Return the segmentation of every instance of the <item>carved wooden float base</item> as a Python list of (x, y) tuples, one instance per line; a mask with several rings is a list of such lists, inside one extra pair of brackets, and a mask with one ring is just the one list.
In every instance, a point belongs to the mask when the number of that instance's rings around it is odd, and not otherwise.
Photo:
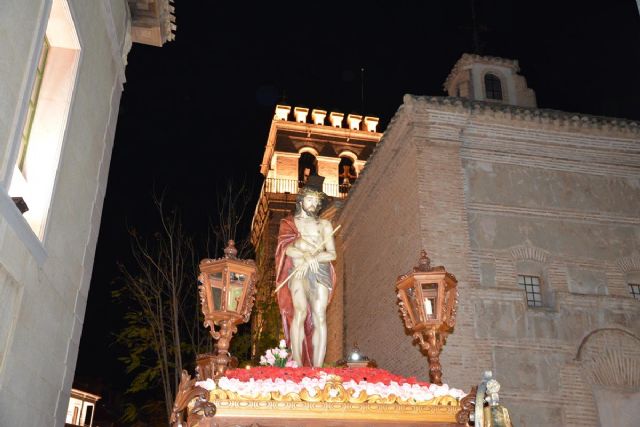
[(274, 427), (363, 426), (417, 426), (456, 426), (456, 413), (461, 410), (460, 402), (453, 395), (443, 395), (426, 400), (416, 401), (412, 398), (401, 398), (393, 394), (384, 397), (378, 394), (369, 395), (364, 389), (357, 392), (353, 389), (344, 387), (341, 377), (334, 375), (329, 375), (322, 389), (318, 387), (312, 389), (304, 388), (300, 391), (284, 394), (276, 391), (257, 393), (253, 395), (241, 395), (236, 392), (220, 388), (215, 388), (209, 392), (208, 399), (202, 398), (203, 402), (215, 406), (215, 416), (205, 418), (192, 401), (189, 410), (189, 426), (208, 427)]
[(438, 405), (414, 405), (325, 402), (305, 402), (299, 401), (287, 402), (243, 400), (211, 400), (216, 407), (216, 414), (213, 418), (202, 418), (197, 425), (202, 427), (245, 426), (317, 426), (450, 426), (456, 425), (456, 413), (460, 410), (460, 406)]

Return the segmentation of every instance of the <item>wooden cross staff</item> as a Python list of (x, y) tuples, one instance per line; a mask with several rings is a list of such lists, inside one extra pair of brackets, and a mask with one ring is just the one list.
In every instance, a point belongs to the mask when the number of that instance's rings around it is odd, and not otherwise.
[[(301, 264), (292, 271), (281, 283), (277, 285), (276, 289), (272, 292), (275, 294), (299, 271), (299, 269), (305, 265)], [(332, 233), (328, 236), (313, 249), (312, 255), (315, 255), (333, 236), (341, 227), (339, 224), (332, 232)]]

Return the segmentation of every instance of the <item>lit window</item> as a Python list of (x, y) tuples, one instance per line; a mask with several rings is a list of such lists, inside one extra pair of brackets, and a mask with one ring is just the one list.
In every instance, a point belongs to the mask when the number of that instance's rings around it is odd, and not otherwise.
[(487, 99), (496, 100), (502, 100), (503, 98), (502, 91), (501, 82), (499, 78), (493, 74), (487, 73), (484, 78), (486, 97)]
[(633, 298), (636, 299), (640, 300), (640, 284), (636, 284), (630, 283), (628, 284), (630, 291), (630, 292)]
[(22, 214), (37, 237), (43, 240), (57, 172), (74, 89), (80, 53), (80, 44), (67, 0), (53, 0), (50, 14), (48, 18), (45, 35), (37, 61), (33, 65), (35, 77), (33, 85), (25, 95), (26, 113), (11, 178), (9, 193), (21, 210), (28, 209)]
[(518, 284), (524, 288), (526, 295), (527, 301), (527, 305), (530, 307), (542, 307), (542, 298), (540, 284), (540, 278), (536, 276), (518, 275)]

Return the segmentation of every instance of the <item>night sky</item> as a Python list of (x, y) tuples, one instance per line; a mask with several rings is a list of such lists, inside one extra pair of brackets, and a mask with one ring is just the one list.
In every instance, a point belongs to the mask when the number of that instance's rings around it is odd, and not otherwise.
[[(253, 185), (256, 198), (262, 181), (259, 168), (275, 105), (283, 100), (288, 105), (380, 116), (382, 131), (401, 103), (404, 94), (444, 96), (442, 84), (462, 52), (474, 53), (470, 1), (316, 2), (224, 2), (205, 0), (176, 0), (177, 38), (162, 48), (134, 45), (129, 57), (95, 262), (76, 373), (77, 377), (108, 384), (115, 390), (127, 382), (110, 342), (114, 329), (120, 327), (122, 310), (114, 306), (109, 295), (117, 274), (116, 262), (130, 259), (127, 225), (146, 233), (157, 229), (157, 216), (152, 207), (151, 193), (165, 191), (166, 204), (180, 209), (189, 233), (206, 233), (208, 215), (215, 211), (215, 191), (229, 180), (244, 180)], [(509, 0), (484, 0), (476, 6), (482, 54), (517, 59), (530, 87), (536, 91), (538, 107), (640, 120), (640, 17), (635, 0), (610, 0), (592, 3), (579, 0), (520, 2)], [(364, 109), (361, 97), (361, 68), (364, 68)]]

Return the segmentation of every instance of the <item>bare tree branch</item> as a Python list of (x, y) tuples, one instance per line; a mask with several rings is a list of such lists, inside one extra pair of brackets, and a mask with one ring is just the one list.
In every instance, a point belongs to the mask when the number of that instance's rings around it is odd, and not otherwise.
[[(185, 362), (183, 350), (195, 359), (196, 354), (212, 351), (212, 341), (208, 332), (204, 327), (196, 283), (198, 272), (198, 262), (196, 246), (193, 239), (185, 231), (180, 217), (176, 210), (167, 210), (162, 195), (152, 198), (159, 217), (159, 231), (148, 237), (143, 237), (133, 228), (129, 229), (131, 250), (133, 261), (130, 266), (120, 265), (120, 280), (123, 286), (113, 294), (131, 304), (127, 328), (118, 335), (117, 340), (128, 348), (129, 355), (124, 358), (128, 372), (137, 373), (128, 391), (135, 392), (155, 387), (162, 390), (167, 418), (171, 412), (175, 394)], [(239, 256), (244, 258), (251, 250), (247, 237), (238, 235), (246, 224), (251, 202), (251, 193), (244, 182), (238, 186), (231, 183), (217, 193), (217, 207), (215, 217), (210, 221), (207, 233), (203, 233), (202, 239), (209, 257), (220, 256), (229, 239), (235, 240)], [(129, 413), (135, 413), (135, 407), (128, 407)]]

